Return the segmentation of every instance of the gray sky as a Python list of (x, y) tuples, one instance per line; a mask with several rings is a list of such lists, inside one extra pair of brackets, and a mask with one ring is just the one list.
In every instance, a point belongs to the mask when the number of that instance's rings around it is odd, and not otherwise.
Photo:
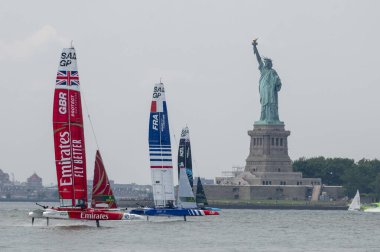
[[(214, 177), (235, 165), (244, 166), (249, 150), (249, 139), (247, 132), (259, 118), (258, 67), (250, 42), (257, 36), (261, 55), (271, 57), (283, 84), (279, 94), (280, 118), (291, 132), (289, 139), (289, 153), (291, 158), (323, 156), (373, 159), (380, 157), (380, 109), (379, 102), (380, 66), (379, 1), (220, 1), (36, 1), (0, 1), (0, 8), (0, 108), (1, 121), (0, 128), (0, 170), (14, 174), (17, 180), (23, 181), (35, 171), (44, 178), (44, 184), (56, 183), (53, 147), (52, 118), (52, 103), (58, 60), (62, 47), (68, 47), (73, 39), (77, 52), (82, 92), (86, 100), (109, 177), (119, 183), (150, 183), (149, 161), (147, 140), (149, 111), (153, 87), (161, 76), (166, 88), (171, 134), (179, 137), (181, 128), (187, 124), (190, 130), (195, 175)], [(88, 178), (92, 177), (96, 146), (87, 120), (85, 120)], [(177, 152), (177, 144), (172, 136), (173, 153)]]

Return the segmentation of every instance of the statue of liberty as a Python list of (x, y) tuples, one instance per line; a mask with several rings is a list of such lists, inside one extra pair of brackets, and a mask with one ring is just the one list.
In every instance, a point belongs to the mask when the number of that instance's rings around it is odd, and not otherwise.
[(281, 88), (281, 81), (276, 71), (272, 67), (272, 60), (269, 58), (265, 58), (262, 60), (257, 48), (257, 38), (252, 42), (254, 53), (257, 58), (259, 65), (259, 69), (261, 74), (259, 82), (259, 88), (261, 108), (261, 112), (260, 121), (255, 122), (255, 124), (284, 124), (279, 120), (278, 107), (278, 93)]

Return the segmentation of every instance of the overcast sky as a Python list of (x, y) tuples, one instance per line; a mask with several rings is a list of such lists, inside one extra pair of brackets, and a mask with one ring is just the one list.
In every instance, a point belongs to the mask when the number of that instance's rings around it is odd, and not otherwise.
[[(148, 123), (151, 98), (154, 84), (162, 78), (166, 88), (173, 152), (176, 152), (181, 128), (187, 124), (190, 130), (195, 175), (212, 178), (235, 166), (244, 166), (249, 152), (249, 138), (247, 132), (259, 118), (260, 106), (258, 88), (259, 73), (251, 44), (252, 38), (259, 37), (258, 46), (261, 55), (272, 58), (283, 85), (279, 95), (279, 116), (291, 133), (289, 140), (289, 155), (294, 160), (300, 157), (345, 157), (357, 160), (380, 158), (380, 70), (379, 1), (303, 1), (177, 1), (35, 1), (0, 1), (0, 114), (1, 118), (0, 131), (0, 169), (15, 176), (16, 180), (23, 181), (34, 172), (42, 176), (44, 184), (56, 183), (56, 176), (53, 151), (52, 106), (56, 74), (60, 52), (73, 40), (77, 53), (82, 95), (86, 100), (109, 177), (117, 183), (150, 183), (148, 144)], [(87, 118), (85, 124), (88, 177), (92, 178), (96, 146)]]

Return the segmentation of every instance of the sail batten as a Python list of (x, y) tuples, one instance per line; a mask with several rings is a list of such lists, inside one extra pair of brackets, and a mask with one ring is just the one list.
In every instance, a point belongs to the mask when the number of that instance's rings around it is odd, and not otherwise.
[(74, 48), (64, 48), (61, 55), (56, 80), (53, 109), (53, 128), (54, 136), (55, 158), (58, 186), (58, 191), (61, 202), (61, 205), (70, 206), (78, 206), (87, 207), (87, 184), (86, 171), (85, 148), (83, 125), (83, 121), (79, 80), (76, 58), (76, 53)]
[(161, 83), (157, 83), (154, 88), (150, 114), (149, 127), (149, 143), (150, 163), (154, 202), (156, 207), (161, 207), (172, 206), (174, 202), (173, 171), (171, 147), (169, 125), (167, 108), (164, 85)]

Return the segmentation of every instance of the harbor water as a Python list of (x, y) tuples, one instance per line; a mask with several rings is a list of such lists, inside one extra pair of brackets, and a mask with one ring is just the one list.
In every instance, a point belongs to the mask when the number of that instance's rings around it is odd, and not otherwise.
[(138, 251), (380, 251), (379, 239), (380, 235), (380, 214), (342, 211), (300, 210), (239, 210), (227, 209), (222, 211), (220, 216), (188, 217), (185, 223), (182, 218), (153, 217), (148, 221), (106, 221), (100, 222), (101, 227), (97, 228), (94, 221), (78, 221), (50, 220), (50, 225), (46, 227), (46, 220), (37, 218), (33, 227), (28, 216), (28, 211), (35, 209), (34, 203), (18, 202), (0, 202), (0, 251)]

